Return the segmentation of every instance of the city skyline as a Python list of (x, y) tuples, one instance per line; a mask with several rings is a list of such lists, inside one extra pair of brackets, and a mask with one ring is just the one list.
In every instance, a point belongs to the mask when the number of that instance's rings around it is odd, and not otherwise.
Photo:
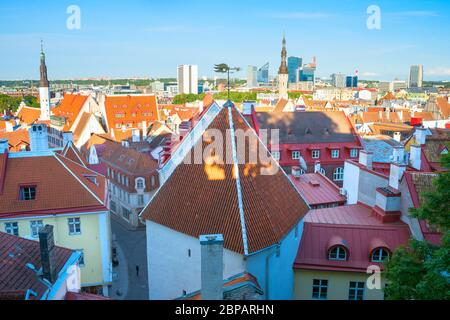
[[(353, 74), (357, 69), (361, 79), (374, 80), (408, 79), (410, 65), (420, 64), (424, 66), (424, 80), (450, 80), (450, 57), (440, 54), (450, 49), (449, 43), (444, 41), (449, 25), (450, 4), (442, 2), (436, 3), (432, 11), (421, 1), (376, 2), (381, 11), (381, 30), (369, 30), (365, 23), (369, 15), (366, 10), (372, 3), (368, 1), (343, 1), (338, 4), (330, 1), (320, 1), (314, 4), (302, 2), (284, 1), (261, 8), (255, 0), (240, 4), (242, 10), (233, 10), (225, 4), (211, 4), (206, 7), (200, 2), (185, 3), (174, 1), (182, 10), (171, 11), (169, 4), (150, 4), (137, 0), (133, 0), (123, 4), (110, 4), (106, 7), (98, 4), (80, 0), (76, 4), (81, 10), (80, 29), (70, 30), (65, 26), (70, 14), (65, 13), (72, 2), (62, 1), (56, 5), (46, 1), (39, 3), (27, 2), (22, 4), (6, 1), (0, 5), (0, 80), (36, 79), (38, 75), (38, 59), (41, 38), (44, 42), (50, 80), (97, 77), (123, 78), (134, 77), (176, 77), (177, 66), (181, 64), (194, 64), (199, 66), (199, 77), (214, 77), (213, 64), (223, 62), (239, 66), (245, 69), (235, 76), (245, 78), (247, 65), (261, 66), (269, 61), (271, 76), (275, 76), (280, 61), (279, 53), (283, 31), (286, 35), (288, 56), (302, 57), (304, 63), (310, 62), (315, 55), (318, 61), (317, 76), (327, 78), (333, 73)], [(234, 15), (232, 26), (226, 24), (225, 15)], [(215, 13), (217, 17), (212, 21), (198, 17), (213, 17)], [(24, 23), (16, 24), (17, 18)]]

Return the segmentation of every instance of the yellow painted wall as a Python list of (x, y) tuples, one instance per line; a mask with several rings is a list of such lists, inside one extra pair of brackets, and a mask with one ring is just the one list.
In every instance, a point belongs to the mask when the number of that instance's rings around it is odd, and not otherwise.
[[(10, 222), (17, 222), (18, 224), (20, 237), (30, 238), (31, 234), (30, 221), (37, 220), (42, 220), (44, 225), (48, 224), (54, 226), (54, 234), (55, 244), (59, 246), (77, 250), (83, 249), (85, 266), (80, 268), (81, 272), (81, 285), (85, 286), (88, 284), (103, 284), (101, 249), (99, 235), (99, 219), (97, 214), (88, 214), (90, 215), (54, 216), (41, 218), (37, 217), (32, 217), (24, 219), (0, 219), (0, 230), (6, 232), (5, 227), (5, 223)], [(80, 217), (81, 226), (81, 235), (69, 235), (68, 218)], [(36, 241), (39, 239), (36, 237)]]
[[(313, 283), (313, 279), (319, 279), (328, 280), (328, 287), (327, 300), (348, 300), (350, 281), (355, 281), (366, 282), (366, 281), (370, 275), (365, 273), (330, 271), (323, 271), (299, 269), (295, 269), (294, 276), (294, 299), (299, 300), (312, 300)], [(384, 294), (382, 289), (368, 289), (366, 285), (364, 293), (364, 300), (384, 300)], [(382, 275), (381, 280), (381, 288), (384, 288), (384, 278)]]

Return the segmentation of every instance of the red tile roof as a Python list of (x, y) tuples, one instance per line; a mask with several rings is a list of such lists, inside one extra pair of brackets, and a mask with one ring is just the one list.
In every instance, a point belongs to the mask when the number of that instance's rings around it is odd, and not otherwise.
[(335, 185), (332, 181), (323, 175), (319, 173), (310, 173), (306, 174), (303, 174), (296, 178), (290, 174), (290, 177), (297, 189), (303, 196), (307, 203), (311, 206), (315, 206), (323, 204), (327, 204), (336, 203), (344, 204), (346, 202), (346, 198), (340, 194), (339, 187)]
[(19, 151), (21, 145), (29, 146), (30, 145), (30, 141), (29, 134), (27, 129), (18, 129), (18, 130), (10, 132), (0, 132), (0, 139), (8, 139), (8, 143), (10, 147), (13, 151)]
[[(404, 222), (384, 223), (374, 217), (371, 208), (364, 205), (357, 204), (323, 209), (311, 210), (305, 218), (304, 229), (298, 253), (294, 263), (294, 268), (305, 269), (349, 271), (365, 272), (367, 267), (376, 263), (370, 261), (371, 251), (375, 243), (385, 243), (388, 250), (393, 251), (399, 246), (407, 243), (410, 237), (410, 232), (408, 227)], [(348, 259), (344, 261), (327, 260), (327, 255), (331, 242), (339, 237), (348, 251)]]
[(18, 113), (17, 116), (20, 120), (22, 122), (28, 125), (30, 125), (36, 122), (39, 118), (41, 114), (41, 112), (39, 108), (34, 108), (24, 106), (26, 107), (21, 108)]
[[(31, 295), (30, 298), (37, 300), (41, 298), (48, 288), (39, 278), (36, 273), (27, 267), (26, 264), (31, 263), (38, 271), (42, 266), (41, 264), (39, 242), (21, 238), (1, 232), (0, 233), (0, 264), (1, 268), (0, 277), (0, 299), (4, 298), (25, 299), (25, 293), (30, 289), (37, 293), (37, 297)], [(59, 272), (72, 254), (72, 250), (60, 247), (55, 247), (56, 270)]]
[[(189, 152), (184, 161), (177, 166), (173, 173), (157, 192), (155, 196), (142, 213), (143, 218), (197, 238), (201, 234), (221, 233), (224, 237), (224, 247), (235, 252), (246, 254), (245, 242), (248, 246), (248, 253), (252, 253), (280, 242), (308, 211), (308, 206), (273, 158), (268, 161), (259, 157), (254, 165), (249, 163), (242, 158), (250, 151), (247, 143), (245, 150), (239, 153), (238, 169), (239, 173), (243, 216), (246, 230), (247, 242), (243, 240), (241, 213), (239, 205), (237, 182), (234, 176), (234, 163), (224, 164), (189, 164)], [(230, 127), (228, 108), (223, 108), (207, 128), (219, 130), (225, 138)], [(232, 120), (235, 130), (240, 129), (251, 137), (256, 137), (255, 133), (236, 109), (232, 107)], [(232, 147), (230, 140), (223, 138), (224, 157), (231, 157)], [(202, 144), (203, 150), (212, 142), (203, 134), (204, 139), (195, 145)], [(272, 175), (261, 174), (262, 168), (279, 169)], [(258, 141), (258, 148), (269, 155), (262, 143)]]
[(448, 99), (450, 98), (446, 97), (438, 97), (436, 100), (436, 104), (439, 110), (442, 117), (442, 119), (449, 119), (450, 115), (450, 104)]
[(79, 94), (65, 93), (62, 101), (58, 107), (52, 109), (52, 113), (53, 115), (66, 118), (66, 122), (63, 129), (65, 131), (70, 130), (73, 124), (81, 110), (83, 106), (86, 102), (90, 96)]
[[(98, 187), (86, 177), (95, 173), (58, 154), (52, 156), (19, 157), (6, 159), (6, 168), (3, 178), (3, 191), (0, 187), (0, 217), (21, 216), (40, 214), (55, 214), (63, 212), (105, 210), (104, 204), (105, 186), (106, 182), (104, 177), (97, 174)], [(31, 185), (36, 186), (36, 200), (19, 201), (19, 190), (21, 185)], [(0, 183), (2, 178), (0, 174)]]
[(137, 128), (143, 121), (147, 121), (147, 125), (159, 119), (157, 101), (155, 95), (114, 95), (114, 96), (105, 96), (105, 108), (108, 130), (115, 129), (118, 131), (118, 125), (123, 126), (121, 125), (129, 126), (129, 128)]

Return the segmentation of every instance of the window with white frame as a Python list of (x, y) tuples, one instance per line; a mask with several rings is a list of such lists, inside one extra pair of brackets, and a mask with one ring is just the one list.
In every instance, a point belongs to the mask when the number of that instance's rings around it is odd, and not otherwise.
[(385, 260), (389, 258), (389, 251), (384, 248), (377, 248), (373, 250), (371, 257), (371, 261), (374, 262), (384, 262)]
[(331, 157), (334, 158), (339, 158), (339, 149), (332, 149), (331, 152)]
[(333, 180), (336, 181), (342, 181), (343, 179), (344, 173), (344, 169), (341, 167), (337, 168), (336, 168), (333, 173)]
[(145, 185), (144, 184), (144, 179), (142, 178), (137, 178), (136, 181), (136, 188), (139, 189), (144, 189)]
[(326, 172), (324, 168), (320, 168), (320, 170), (319, 170), (322, 175), (326, 175)]
[(313, 279), (313, 287), (312, 298), (315, 299), (327, 299), (328, 280), (320, 279)]
[(292, 158), (293, 160), (297, 160), (300, 159), (301, 153), (300, 155), (300, 151), (292, 151)]
[(7, 222), (9, 223), (5, 223), (5, 232), (11, 235), (18, 236), (19, 236), (19, 230), (18, 223), (16, 222)]
[(328, 257), (329, 260), (336, 260), (343, 261), (347, 260), (347, 251), (345, 247), (343, 246), (338, 245), (333, 247), (329, 250)]
[(319, 159), (320, 157), (320, 150), (312, 150), (311, 155), (313, 159)]
[(358, 149), (351, 149), (350, 152), (350, 157), (353, 158), (359, 157), (358, 156)]
[(43, 221), (41, 220), (37, 220), (33, 221), (30, 221), (30, 228), (31, 236), (35, 238), (38, 237), (39, 230), (43, 227)]
[(68, 219), (69, 235), (76, 235), (81, 234), (81, 225), (80, 218), (70, 218)]
[(278, 151), (272, 151), (272, 156), (275, 160), (279, 161), (280, 159), (280, 152)]
[(350, 281), (349, 288), (349, 300), (363, 300), (364, 298), (364, 296), (365, 282), (362, 282)]

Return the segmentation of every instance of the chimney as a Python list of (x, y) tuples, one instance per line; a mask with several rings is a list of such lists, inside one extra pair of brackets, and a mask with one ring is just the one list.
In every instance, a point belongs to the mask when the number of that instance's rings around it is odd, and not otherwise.
[(223, 300), (223, 235), (219, 234), (215, 234), (211, 235), (200, 235), (201, 253), (201, 292), (202, 300)]
[(316, 161), (315, 163), (314, 170), (315, 173), (320, 173), (321, 169), (321, 166), (320, 161)]
[(410, 165), (417, 170), (421, 170), (421, 145), (411, 145), (410, 148)]
[(291, 171), (292, 176), (298, 179), (300, 177), (301, 171), (300, 167), (298, 166), (292, 166)]
[(143, 120), (145, 121), (142, 121), (142, 125), (143, 139), (145, 139), (148, 133), (148, 130), (147, 121)]
[(30, 143), (30, 147), (31, 151), (36, 152), (44, 151), (48, 150), (48, 134), (47, 125), (42, 123), (38, 123), (40, 124), (33, 124), (29, 130)]
[(414, 133), (415, 139), (417, 144), (421, 144), (419, 145), (425, 144), (426, 140), (426, 128), (416, 128)]
[(0, 154), (3, 154), (8, 152), (9, 148), (8, 139), (0, 139)]
[(372, 168), (373, 157), (373, 153), (368, 151), (362, 150), (361, 150), (359, 154), (359, 163), (363, 165), (368, 169), (371, 170)]
[(398, 190), (399, 188), (399, 183), (406, 169), (406, 165), (405, 164), (395, 163), (391, 163), (390, 170), (389, 182), (389, 186), (393, 188)]
[(401, 142), (401, 133), (399, 132), (394, 132), (393, 139), (398, 142)]
[(404, 163), (405, 157), (405, 151), (403, 146), (394, 146), (393, 149), (393, 162), (398, 163)]
[(43, 276), (43, 278), (47, 279), (50, 283), (54, 283), (57, 277), (56, 270), (55, 249), (53, 229), (53, 225), (46, 225), (39, 230), (39, 241), (41, 261)]
[(73, 132), (69, 131), (65, 132), (62, 133), (63, 141), (63, 147), (68, 146), (66, 145), (70, 142), (73, 142)]
[(376, 188), (376, 193), (375, 206), (373, 210), (375, 217), (384, 223), (395, 222), (400, 220), (401, 214), (400, 208), (401, 198), (401, 193), (397, 190), (389, 186), (390, 187), (382, 187)]

